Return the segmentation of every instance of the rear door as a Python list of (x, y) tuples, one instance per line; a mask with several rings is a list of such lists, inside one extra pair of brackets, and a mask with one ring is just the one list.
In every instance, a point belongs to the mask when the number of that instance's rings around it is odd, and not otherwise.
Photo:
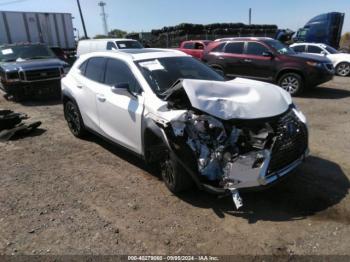
[(224, 53), (218, 57), (219, 60), (223, 60), (225, 74), (230, 77), (241, 76), (246, 74), (244, 69), (242, 65), (243, 65), (245, 57), (244, 52), (245, 43), (244, 41), (241, 41), (237, 42), (228, 42), (224, 48)]
[(242, 75), (244, 76), (251, 77), (256, 79), (269, 80), (273, 80), (274, 70), (273, 72), (274, 64), (274, 60), (271, 56), (267, 56), (267, 54), (272, 51), (267, 47), (261, 43), (257, 42), (250, 42), (250, 41), (246, 43), (245, 57), (242, 62)]
[(99, 118), (96, 105), (96, 96), (104, 86), (102, 83), (104, 76), (104, 70), (106, 62), (106, 59), (102, 57), (95, 57), (88, 60), (81, 65), (79, 69), (81, 71), (75, 75), (76, 84), (76, 88), (74, 90), (74, 95), (78, 104), (85, 125), (95, 131), (100, 133), (99, 122)]
[[(144, 107), (144, 101), (141, 88), (137, 80), (129, 67), (124, 61), (110, 58), (107, 62), (105, 75), (104, 86), (99, 92), (97, 102), (97, 106), (100, 122), (100, 127), (104, 135), (111, 140), (139, 154), (142, 154), (141, 135), (141, 124)], [(112, 91), (112, 87), (122, 83), (128, 83), (133, 91), (134, 95), (130, 94), (126, 90), (122, 90), (115, 92)]]

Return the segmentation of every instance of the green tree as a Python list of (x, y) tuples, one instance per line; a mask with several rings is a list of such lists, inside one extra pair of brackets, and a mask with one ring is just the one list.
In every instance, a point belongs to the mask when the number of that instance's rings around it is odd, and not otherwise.
[(348, 32), (344, 34), (341, 39), (340, 43), (340, 47), (345, 48), (350, 48), (350, 32)]
[(102, 39), (107, 38), (109, 37), (105, 35), (101, 35), (99, 34), (95, 36), (94, 39)]
[(109, 32), (109, 36), (117, 38), (121, 38), (126, 37), (124, 36), (128, 33), (127, 32), (119, 29), (115, 29)]

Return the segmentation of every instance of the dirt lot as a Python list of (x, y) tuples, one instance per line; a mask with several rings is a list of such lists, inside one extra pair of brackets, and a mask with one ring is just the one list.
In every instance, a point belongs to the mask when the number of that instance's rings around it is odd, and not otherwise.
[(0, 145), (0, 254), (212, 254), (350, 254), (350, 198), (348, 194), (350, 173), (350, 78), (337, 78), (323, 87), (308, 92), (304, 97), (294, 99), (308, 117), (311, 135), (311, 157), (290, 177), (282, 183), (268, 191), (243, 194), (245, 207), (236, 212), (230, 198), (219, 199), (206, 193), (195, 190), (178, 197), (171, 194), (165, 187), (157, 174), (150, 172), (142, 161), (118, 148), (109, 145), (100, 139), (92, 136), (86, 140), (78, 140), (71, 135), (63, 118), (62, 106), (59, 102), (47, 104), (17, 104), (0, 99), (0, 107), (28, 113), (35, 120), (43, 121), (42, 129), (29, 137)]

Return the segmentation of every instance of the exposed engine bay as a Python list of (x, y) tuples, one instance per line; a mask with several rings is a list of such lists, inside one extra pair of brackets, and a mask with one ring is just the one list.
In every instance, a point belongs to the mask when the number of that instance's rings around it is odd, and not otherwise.
[(246, 188), (251, 188), (269, 185), (291, 171), (305, 159), (308, 149), (308, 133), (304, 117), (292, 105), (284, 112), (276, 116), (258, 119), (243, 119), (227, 120), (217, 116), (224, 116), (222, 112), (209, 115), (207, 112), (214, 109), (206, 107), (206, 112), (192, 107), (193, 102), (186, 98), (182, 88), (182, 83), (178, 83), (167, 97), (170, 109), (180, 110), (186, 109), (185, 113), (170, 121), (169, 125), (165, 130), (169, 141), (178, 157), (196, 173), (202, 183), (213, 185), (231, 193), (237, 209), (243, 205), (239, 195), (238, 190)]

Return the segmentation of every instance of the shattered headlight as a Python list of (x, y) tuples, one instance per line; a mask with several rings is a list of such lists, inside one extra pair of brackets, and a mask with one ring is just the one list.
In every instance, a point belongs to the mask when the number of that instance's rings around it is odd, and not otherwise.
[(298, 105), (293, 104), (292, 107), (292, 109), (295, 114), (299, 119), (299, 120), (305, 124), (307, 124), (307, 119), (305, 115), (303, 113), (297, 106)]

